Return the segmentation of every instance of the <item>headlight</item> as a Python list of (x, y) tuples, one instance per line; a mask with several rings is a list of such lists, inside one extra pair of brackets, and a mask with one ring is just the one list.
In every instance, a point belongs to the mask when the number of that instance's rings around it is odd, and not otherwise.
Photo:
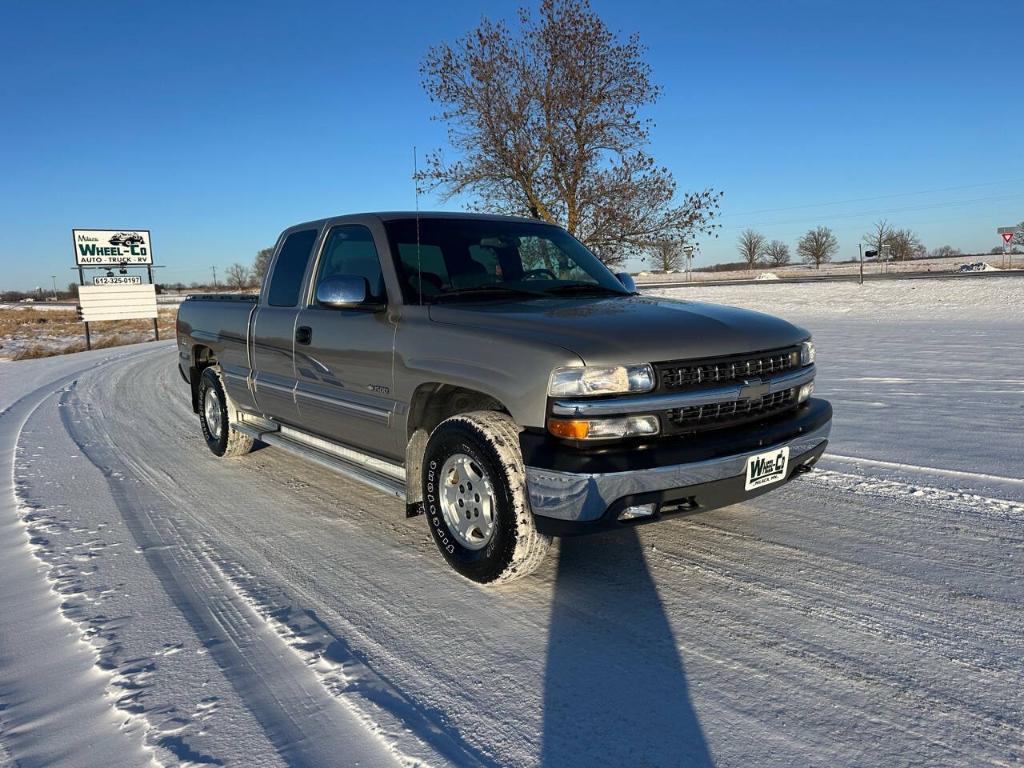
[(660, 430), (658, 418), (652, 414), (635, 416), (594, 419), (548, 419), (548, 429), (554, 435), (565, 439), (582, 440), (595, 440), (657, 435)]
[(623, 366), (594, 366), (557, 368), (552, 372), (549, 384), (549, 395), (553, 397), (569, 397), (650, 392), (654, 387), (654, 372), (652, 366), (648, 364)]
[(803, 341), (800, 347), (800, 362), (801, 366), (806, 366), (815, 362), (816, 356), (814, 344), (812, 340)]

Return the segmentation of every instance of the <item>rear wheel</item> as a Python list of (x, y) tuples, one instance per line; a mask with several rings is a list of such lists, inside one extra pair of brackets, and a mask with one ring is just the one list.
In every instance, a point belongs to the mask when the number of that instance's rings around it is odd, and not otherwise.
[(517, 427), (508, 415), (490, 411), (478, 411), (454, 416), (441, 423), (430, 436), (424, 456), (423, 489), (424, 509), (434, 541), (449, 564), (464, 577), (480, 583), (506, 582), (528, 575), (541, 565), (551, 540), (537, 532), (528, 500)]
[(216, 456), (229, 457), (246, 454), (251, 450), (254, 442), (253, 438), (236, 430), (230, 423), (230, 405), (216, 368), (208, 367), (202, 371), (199, 389), (200, 419), (202, 429), (207, 445)]

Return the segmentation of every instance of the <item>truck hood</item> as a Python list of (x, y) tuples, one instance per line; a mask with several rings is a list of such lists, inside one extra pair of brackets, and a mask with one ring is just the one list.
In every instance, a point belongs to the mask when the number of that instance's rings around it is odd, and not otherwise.
[(438, 323), (475, 327), (492, 334), (506, 334), (550, 345), (558, 345), (579, 355), (586, 364), (611, 364), (662, 361), (748, 353), (793, 345), (809, 337), (808, 331), (776, 317), (735, 307), (643, 296), (562, 299), (558, 298), (513, 302), (432, 305), (429, 310), (431, 320)]

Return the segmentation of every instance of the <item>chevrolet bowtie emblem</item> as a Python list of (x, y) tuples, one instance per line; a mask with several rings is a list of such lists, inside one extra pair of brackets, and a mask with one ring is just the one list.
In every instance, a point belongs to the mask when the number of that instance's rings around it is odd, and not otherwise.
[(770, 393), (770, 385), (765, 379), (748, 379), (744, 381), (739, 394), (739, 399), (744, 400), (757, 400)]

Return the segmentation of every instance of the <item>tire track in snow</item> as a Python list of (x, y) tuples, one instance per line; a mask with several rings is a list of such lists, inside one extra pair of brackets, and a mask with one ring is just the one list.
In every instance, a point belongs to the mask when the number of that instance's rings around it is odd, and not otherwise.
[[(300, 593), (284, 600), (284, 584), (278, 601), (269, 599), (268, 573), (255, 576), (238, 562), (229, 543), (221, 540), (215, 548), (208, 541), (218, 538), (203, 516), (194, 511), (212, 498), (170, 476), (162, 465), (140, 450), (120, 452), (128, 476), (163, 498), (169, 513), (160, 522), (172, 530), (176, 544), (200, 554), (219, 575), (225, 588), (230, 588), (238, 599), (248, 604), (313, 673), (328, 692), (352, 711), (368, 729), (379, 734), (386, 742), (401, 741), (395, 749), (412, 762), (447, 763), (463, 766), (495, 766), (499, 765), (464, 740), (439, 712), (425, 709), (368, 665), (350, 645), (344, 635), (326, 627)], [(205, 465), (218, 463), (194, 434), (172, 430), (152, 436), (163, 445), (180, 444)], [(100, 383), (99, 391), (90, 390), (89, 400), (108, 401), (98, 393), (108, 388), (121, 392), (122, 382), (133, 381), (137, 371), (126, 367), (112, 373), (114, 377)], [(158, 380), (178, 421), (189, 422), (193, 415), (180, 393), (169, 389), (166, 376)], [(121, 426), (114, 420), (95, 420), (89, 433), (113, 446)], [(167, 420), (151, 426), (165, 430)], [(246, 462), (232, 462), (233, 466), (244, 467)], [(294, 585), (289, 584), (286, 591), (293, 592)], [(218, 466), (221, 473), (228, 467)]]
[(84, 406), (73, 391), (62, 396), (62, 417), (65, 428), (87, 459), (107, 477), (109, 489), (123, 518), (165, 591), (192, 625), (288, 765), (320, 767), (334, 764), (383, 766), (407, 763), (364, 725), (343, 703), (329, 695), (306, 665), (288, 649), (274, 630), (241, 598), (210, 561), (183, 536), (162, 508), (165, 502), (146, 493), (146, 486), (131, 479), (134, 475), (117, 450), (115, 439), (106, 433), (100, 416)]
[[(0, 592), (0, 610), (6, 630), (0, 635), (0, 663), (4, 670), (1, 692), (3, 737), (16, 767), (70, 765), (76, 768), (159, 765), (141, 737), (138, 719), (116, 708), (107, 687), (114, 676), (97, 668), (97, 651), (86, 641), (78, 625), (63, 616), (60, 597), (44, 574), (46, 566), (35, 556), (16, 492), (16, 457), (21, 434), (30, 417), (48, 398), (74, 382), (83, 373), (105, 363), (90, 362), (75, 371), (28, 393), (0, 412), (0, 466), (10, 479), (0, 501), (0, 557), (3, 588)], [(151, 351), (124, 354), (129, 358)]]
[(1024, 486), (1024, 479), (999, 475), (911, 464), (827, 453), (825, 458), (831, 460), (844, 463), (895, 470), (906, 471), (974, 481), (991, 481)]
[[(685, 570), (721, 585), (723, 589), (736, 594), (737, 614), (742, 613), (738, 605), (752, 598), (823, 625), (851, 628), (880, 645), (926, 645), (933, 654), (961, 667), (975, 679), (1004, 680), (1018, 674), (1020, 661), (1006, 636), (1010, 623), (980, 629), (969, 638), (949, 634), (943, 623), (944, 605), (915, 600), (863, 573), (863, 583), (872, 585), (872, 591), (836, 593), (840, 563), (823, 558), (810, 558), (806, 552), (785, 552), (783, 547), (694, 521), (700, 533), (691, 537), (686, 552), (653, 549), (651, 556), (660, 566)], [(914, 680), (885, 667), (875, 668), (862, 664), (859, 658), (828, 642), (772, 638), (769, 627), (759, 628), (748, 623), (731, 625), (722, 631), (747, 633), (786, 656), (789, 667), (806, 669), (807, 676), (827, 668), (831, 677), (867, 688), (891, 689), (893, 695), (919, 701), (918, 707), (950, 711), (964, 703), (956, 693), (944, 696), (935, 691), (915, 690)], [(962, 716), (970, 720), (972, 731), (995, 740), (1018, 737), (1021, 729), (1015, 715), (1000, 707), (976, 707)], [(783, 562), (799, 555), (803, 569), (811, 575), (795, 589), (766, 578), (758, 560), (750, 565), (731, 556), (738, 551), (766, 556), (769, 561)], [(1006, 646), (979, 658), (978, 644), (996, 644), (1006, 640)], [(916, 736), (953, 751), (955, 746), (923, 732)], [(699, 647), (688, 649), (694, 656), (704, 653)], [(891, 608), (899, 599), (903, 604), (897, 612)]]

